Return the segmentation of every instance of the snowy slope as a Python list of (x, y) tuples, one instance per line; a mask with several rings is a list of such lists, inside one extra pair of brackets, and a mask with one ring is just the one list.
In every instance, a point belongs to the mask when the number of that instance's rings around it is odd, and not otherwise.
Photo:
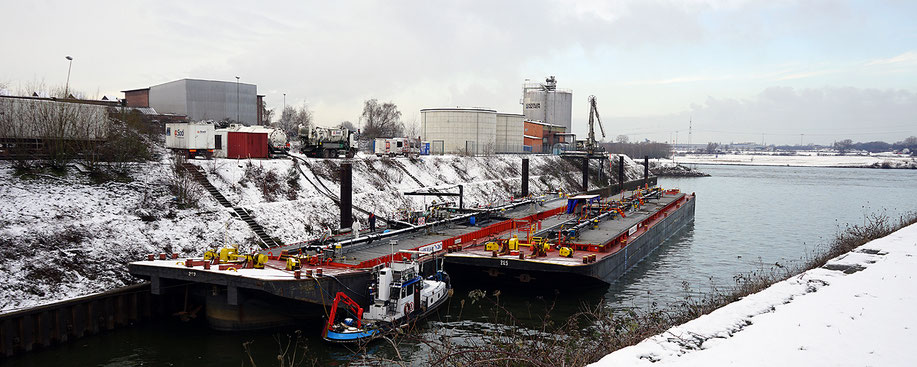
[[(209, 196), (203, 195), (198, 209), (180, 210), (170, 207), (171, 196), (164, 182), (171, 173), (168, 161), (138, 165), (129, 184), (108, 183), (100, 185), (92, 184), (82, 175), (73, 173), (61, 178), (46, 176), (24, 179), (16, 176), (7, 162), (0, 163), (0, 280), (3, 285), (0, 295), (0, 310), (6, 311), (107, 290), (136, 282), (126, 271), (126, 263), (139, 258), (148, 253), (175, 252), (185, 255), (197, 254), (204, 249), (221, 244), (227, 238), (245, 238), (250, 230), (241, 221), (231, 219), (229, 213)], [(149, 221), (143, 221), (142, 216), (159, 217)]]
[[(464, 185), (464, 202), (467, 207), (495, 205), (507, 202), (521, 190), (521, 155), (503, 155), (483, 157), (427, 156), (420, 158), (380, 158), (362, 155), (353, 161), (352, 176), (354, 205), (376, 213), (379, 217), (396, 217), (400, 211), (423, 208), (434, 200), (456, 200), (446, 197), (401, 195), (407, 191), (414, 191), (424, 187), (456, 192), (455, 185)], [(193, 161), (204, 169), (209, 179), (233, 204), (251, 210), (253, 215), (269, 234), (285, 243), (292, 243), (317, 238), (326, 228), (335, 229), (339, 227), (339, 209), (333, 201), (321, 193), (326, 186), (335, 196), (340, 194), (340, 182), (337, 176), (342, 159), (309, 159), (300, 166), (305, 175), (301, 177), (296, 199), (281, 198), (273, 202), (268, 201), (254, 183), (241, 183), (248, 165), (254, 165), (284, 178), (295, 164), (292, 159), (253, 160), (216, 159), (212, 161)], [(530, 155), (530, 185), (530, 193), (555, 192), (558, 188), (571, 193), (579, 190), (581, 175), (577, 168), (558, 156)], [(625, 163), (628, 180), (642, 177), (642, 165), (628, 158)], [(363, 228), (368, 228), (367, 216), (354, 210), (354, 218), (360, 220)], [(282, 185), (281, 190), (289, 190), (288, 186)]]
[(819, 268), (808, 271), (687, 323), (606, 356), (592, 366), (707, 366), (730, 365), (755, 366), (917, 366), (917, 356), (911, 350), (917, 337), (917, 319), (913, 315), (917, 300), (917, 223), (864, 245), (829, 262), (829, 267), (836, 269), (851, 268), (847, 271)]

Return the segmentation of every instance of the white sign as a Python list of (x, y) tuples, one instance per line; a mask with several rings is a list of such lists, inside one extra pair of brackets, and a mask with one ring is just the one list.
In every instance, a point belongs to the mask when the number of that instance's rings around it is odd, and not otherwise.
[(639, 223), (638, 225), (635, 225), (628, 230), (628, 235), (632, 235), (637, 231)]
[(419, 248), (418, 251), (425, 252), (436, 252), (442, 250), (443, 246), (443, 244), (440, 240), (440, 242), (435, 243)]

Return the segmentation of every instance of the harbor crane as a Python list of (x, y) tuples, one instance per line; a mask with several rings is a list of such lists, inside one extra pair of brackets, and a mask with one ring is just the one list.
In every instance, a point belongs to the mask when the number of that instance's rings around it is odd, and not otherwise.
[(589, 133), (585, 148), (588, 155), (592, 155), (598, 150), (600, 150), (595, 138), (594, 129), (594, 124), (597, 120), (603, 139), (605, 138), (605, 134), (603, 126), (600, 119), (595, 96), (592, 95), (587, 98), (590, 106), (589, 118), (588, 121)]

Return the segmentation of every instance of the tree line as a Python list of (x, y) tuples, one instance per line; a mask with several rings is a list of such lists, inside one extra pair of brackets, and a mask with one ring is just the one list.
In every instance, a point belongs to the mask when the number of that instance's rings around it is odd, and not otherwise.
[[(353, 131), (360, 130), (359, 138), (365, 140), (370, 140), (380, 137), (399, 137), (416, 135), (417, 128), (415, 122), (406, 126), (402, 118), (402, 113), (393, 102), (381, 102), (376, 99), (365, 100), (358, 127), (350, 121), (343, 121), (335, 125), (336, 128), (346, 128)], [(291, 137), (298, 136), (300, 128), (310, 128), (315, 126), (314, 114), (308, 105), (304, 104), (297, 107), (291, 106), (286, 106), (281, 113), (279, 120), (272, 125), (283, 130)], [(271, 116), (273, 110), (266, 114)]]

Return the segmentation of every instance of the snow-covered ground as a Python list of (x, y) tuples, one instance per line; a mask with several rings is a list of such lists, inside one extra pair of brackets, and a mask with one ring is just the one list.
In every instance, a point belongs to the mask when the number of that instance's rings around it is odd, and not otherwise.
[(250, 231), (243, 222), (232, 219), (227, 211), (208, 195), (202, 195), (198, 208), (180, 210), (171, 205), (172, 197), (166, 184), (171, 172), (168, 160), (137, 165), (132, 175), (133, 182), (125, 184), (113, 183), (93, 184), (84, 175), (72, 172), (64, 177), (45, 176), (18, 178), (8, 162), (0, 163), (0, 301), (0, 312), (100, 292), (136, 282), (126, 271), (126, 263), (148, 253), (169, 252), (191, 255), (221, 244), (228, 238), (244, 238)]
[(608, 355), (591, 366), (655, 366), (668, 365), (691, 366), (917, 366), (917, 356), (912, 349), (917, 336), (917, 318), (913, 314), (917, 304), (917, 223), (863, 245), (857, 249), (830, 261), (828, 267), (836, 270), (817, 268), (793, 277), (685, 324)]
[[(74, 169), (63, 178), (46, 175), (18, 177), (9, 162), (0, 161), (0, 285), (0, 313), (107, 290), (138, 281), (127, 273), (126, 264), (150, 253), (177, 252), (183, 256), (198, 256), (208, 249), (231, 243), (253, 246), (253, 232), (202, 189), (197, 209), (178, 209), (166, 184), (173, 174), (167, 158), (161, 161), (135, 165), (128, 184), (113, 183), (95, 184)], [(248, 209), (269, 234), (288, 244), (318, 237), (327, 228), (338, 229), (339, 208), (305, 179), (320, 180), (335, 194), (339, 194), (338, 159), (308, 159), (308, 163), (318, 175), (317, 179), (307, 167), (302, 167), (306, 177), (294, 172), (291, 159), (257, 160), (192, 160), (203, 168), (209, 180), (235, 205)], [(520, 187), (522, 156), (500, 156), (484, 157), (437, 156), (433, 157), (384, 159), (368, 156), (357, 157), (353, 164), (354, 204), (388, 217), (407, 208), (417, 210), (438, 197), (405, 197), (402, 192), (425, 187), (447, 187), (463, 183), (466, 206), (497, 204), (508, 200)], [(556, 156), (531, 155), (530, 160), (530, 190), (534, 193), (562, 190), (578, 191), (581, 178), (578, 168)], [(277, 176), (276, 193), (267, 193), (258, 185), (270, 172)], [(629, 179), (641, 177), (643, 168), (628, 158), (626, 171)], [(368, 228), (366, 216), (355, 211), (354, 216)], [(299, 189), (289, 181), (292, 176), (299, 177)], [(246, 179), (246, 170), (259, 173)]]
[[(804, 152), (799, 152), (794, 155), (764, 154), (693, 154), (675, 157), (675, 161), (679, 164), (711, 164), (736, 165), (785, 166), (826, 167), (858, 167), (881, 168), (904, 168), (917, 169), (917, 158), (892, 154), (862, 155), (839, 155), (826, 153)], [(664, 163), (673, 161), (668, 159), (658, 160)]]

